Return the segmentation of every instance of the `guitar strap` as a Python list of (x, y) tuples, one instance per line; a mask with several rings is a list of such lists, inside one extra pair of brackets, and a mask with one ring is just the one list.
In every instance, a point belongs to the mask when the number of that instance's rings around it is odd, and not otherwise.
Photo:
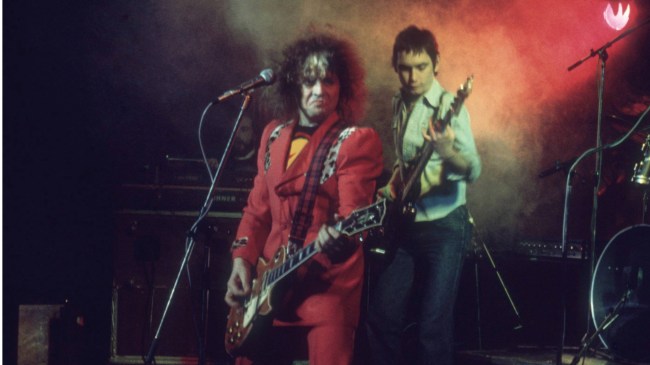
[(297, 207), (293, 217), (291, 231), (289, 238), (289, 253), (292, 254), (299, 248), (303, 246), (308, 229), (313, 219), (313, 210), (315, 203), (315, 199), (320, 186), (320, 180), (326, 158), (331, 147), (346, 124), (339, 119), (327, 132), (320, 144), (313, 158), (306, 176), (305, 181)]
[(398, 112), (397, 121), (394, 130), (394, 137), (396, 149), (396, 154), (398, 161), (398, 167), (400, 170), (400, 176), (404, 182), (405, 168), (403, 157), (403, 140), (406, 128), (405, 122), (407, 123), (409, 115), (403, 100), (400, 99), (399, 103), (394, 106), (395, 109), (394, 114), (396, 116)]

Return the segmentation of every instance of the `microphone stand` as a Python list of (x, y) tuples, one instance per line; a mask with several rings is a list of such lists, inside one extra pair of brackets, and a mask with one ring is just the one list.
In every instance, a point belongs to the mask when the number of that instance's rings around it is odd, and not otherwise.
[(476, 300), (476, 316), (477, 326), (478, 348), (479, 350), (483, 350), (481, 315), (480, 288), (478, 261), (482, 256), (481, 251), (485, 254), (492, 269), (495, 274), (504, 293), (516, 318), (517, 323), (513, 326), (513, 330), (519, 330), (523, 328), (520, 314), (508, 288), (498, 268), (497, 267), (492, 255), (484, 241), (473, 219), (472, 222), (475, 232), (475, 236), (472, 240), (474, 259), (474, 273)]
[[(155, 352), (159, 342), (161, 332), (165, 321), (181, 276), (184, 269), (188, 271), (188, 279), (189, 277), (189, 270), (187, 264), (194, 248), (196, 238), (199, 225), (208, 214), (213, 203), (217, 187), (222, 174), (222, 170), (231, 153), (234, 138), (238, 130), (243, 115), (250, 103), (251, 97), (250, 91), (244, 93), (244, 98), (237, 118), (221, 159), (213, 176), (211, 172), (211, 184), (202, 207), (196, 220), (188, 232), (186, 238), (186, 249), (177, 274), (172, 286), (154, 337), (144, 361), (146, 365), (154, 364)], [(203, 285), (201, 295), (201, 314), (200, 321), (197, 332), (199, 353), (198, 356), (198, 365), (204, 365), (206, 361), (205, 349), (207, 342), (207, 316), (209, 300), (209, 289), (207, 284), (209, 276), (210, 260), (210, 250), (209, 245), (206, 245), (204, 257), (203, 270)], [(208, 109), (217, 102), (222, 100), (218, 100), (209, 104), (205, 109), (201, 118), (201, 125)]]
[[(601, 137), (603, 101), (606, 63), (608, 58), (607, 49), (617, 42), (646, 24), (650, 23), (650, 17), (635, 26), (622, 33), (614, 39), (596, 50), (591, 50), (590, 54), (568, 67), (568, 71), (571, 71), (587, 60), (598, 55), (600, 62), (600, 76), (598, 84), (598, 101), (596, 143), (595, 151), (596, 153), (595, 170), (595, 185), (593, 191), (593, 199), (590, 232), (590, 277), (593, 276), (595, 261), (595, 255), (598, 200), (598, 191), (600, 187), (602, 167), (602, 135)], [(557, 365), (561, 365), (566, 332), (566, 282), (562, 279), (561, 304), (561, 315), (562, 321), (559, 347), (556, 358)], [(565, 213), (562, 244), (562, 277), (566, 277), (567, 273), (566, 217), (568, 209), (566, 204), (570, 193), (569, 182), (571, 175), (570, 172), (567, 181), (567, 194), (565, 200)], [(580, 159), (578, 158), (571, 167), (570, 171), (576, 166)], [(590, 330), (589, 319), (587, 322), (587, 334)]]

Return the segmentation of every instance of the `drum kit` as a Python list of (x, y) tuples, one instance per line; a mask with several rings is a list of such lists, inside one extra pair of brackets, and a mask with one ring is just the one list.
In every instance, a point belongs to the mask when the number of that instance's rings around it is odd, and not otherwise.
[[(613, 236), (602, 251), (594, 268), (590, 291), (591, 316), (595, 327), (595, 331), (588, 330), (583, 339), (579, 350), (570, 365), (576, 365), (589, 348), (593, 341), (599, 338), (606, 349), (617, 358), (642, 362), (650, 362), (650, 225), (647, 220), (650, 189), (650, 135), (647, 135), (642, 146), (643, 158), (635, 165), (631, 181), (643, 190), (643, 211), (641, 223), (624, 229)], [(607, 49), (617, 42), (650, 23), (650, 17), (623, 32), (614, 39), (596, 50), (592, 49), (589, 55), (570, 66), (569, 71), (579, 66), (588, 59), (598, 57), (600, 69), (598, 87), (597, 147), (583, 153), (586, 157), (587, 152), (596, 153), (596, 174), (599, 184), (601, 178), (602, 150), (617, 147), (634, 133), (650, 133), (648, 128), (637, 130), (650, 111), (650, 107), (646, 102), (635, 124), (618, 141), (602, 146), (601, 135), (606, 62), (608, 58)], [(591, 229), (591, 250), (596, 246), (597, 189), (594, 189)], [(564, 340), (562, 336), (556, 361), (558, 365), (562, 364), (562, 353)], [(566, 234), (567, 210), (565, 206), (563, 233), (563, 242), (566, 242)], [(567, 181), (565, 204), (567, 203), (570, 189)], [(595, 259), (595, 252), (591, 257)]]
[[(650, 361), (650, 224), (641, 223), (624, 229), (615, 235), (606, 245), (597, 262), (591, 283), (590, 298), (591, 314), (596, 331), (593, 336), (598, 336), (605, 347), (614, 355), (624, 359), (643, 362)], [(645, 190), (643, 222), (645, 221), (648, 208), (647, 199), (650, 188), (650, 134), (642, 145), (643, 159), (635, 165), (631, 181)]]

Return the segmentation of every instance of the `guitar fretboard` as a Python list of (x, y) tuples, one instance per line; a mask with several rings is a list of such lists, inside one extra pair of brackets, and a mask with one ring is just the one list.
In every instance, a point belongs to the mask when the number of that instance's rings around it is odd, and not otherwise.
[[(334, 228), (342, 234), (348, 236), (361, 232), (369, 228), (382, 225), (386, 209), (386, 200), (381, 200), (363, 209), (352, 212), (349, 217), (335, 224)], [(288, 275), (318, 252), (315, 245), (315, 240), (308, 245), (288, 256), (287, 260), (278, 266), (265, 272), (261, 288), (264, 290), (270, 288), (276, 283)]]
[(289, 274), (317, 253), (315, 242), (312, 242), (311, 244), (299, 250), (288, 258), (283, 264), (265, 273), (264, 281), (262, 287), (264, 289), (271, 287), (277, 282)]

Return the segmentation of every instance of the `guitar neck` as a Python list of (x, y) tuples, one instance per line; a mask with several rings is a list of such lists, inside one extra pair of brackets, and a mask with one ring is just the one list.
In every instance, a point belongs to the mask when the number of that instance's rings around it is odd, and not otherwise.
[[(293, 255), (289, 256), (287, 260), (279, 266), (265, 273), (264, 281), (261, 288), (267, 288), (271, 287), (294, 271), (317, 253), (316, 242), (312, 241), (310, 244), (295, 252)], [(334, 226), (338, 231), (341, 231), (341, 221)]]
[(413, 189), (426, 165), (434, 151), (433, 145), (430, 143), (426, 143), (421, 153), (416, 165), (413, 169), (407, 180), (401, 193), (399, 199), (399, 204), (404, 204), (410, 197), (413, 191)]
[(261, 288), (267, 288), (271, 287), (282, 279), (287, 276), (317, 253), (315, 242), (312, 242), (311, 244), (299, 250), (294, 254), (288, 258), (289, 259), (279, 266), (265, 273), (264, 281)]
[[(343, 235), (350, 237), (355, 234), (360, 233), (368, 229), (382, 225), (386, 212), (386, 201), (382, 199), (366, 207), (354, 211), (345, 219), (339, 221), (332, 227)], [(286, 260), (280, 265), (265, 272), (263, 275), (262, 289), (270, 288), (276, 283), (291, 273), (307, 261), (317, 253), (316, 241), (312, 241), (310, 244), (300, 249), (292, 255), (288, 255)]]
[[(412, 199), (413, 189), (418, 181), (418, 180), (434, 151), (433, 143), (428, 143), (425, 139), (425, 142), (415, 166), (412, 170), (407, 179), (401, 194), (400, 195), (398, 201), (401, 205)], [(464, 93), (458, 92), (452, 105), (452, 109), (446, 113), (445, 117), (440, 121), (439, 125), (441, 129), (447, 128), (451, 123), (452, 117), (457, 116), (462, 106), (467, 95)]]

